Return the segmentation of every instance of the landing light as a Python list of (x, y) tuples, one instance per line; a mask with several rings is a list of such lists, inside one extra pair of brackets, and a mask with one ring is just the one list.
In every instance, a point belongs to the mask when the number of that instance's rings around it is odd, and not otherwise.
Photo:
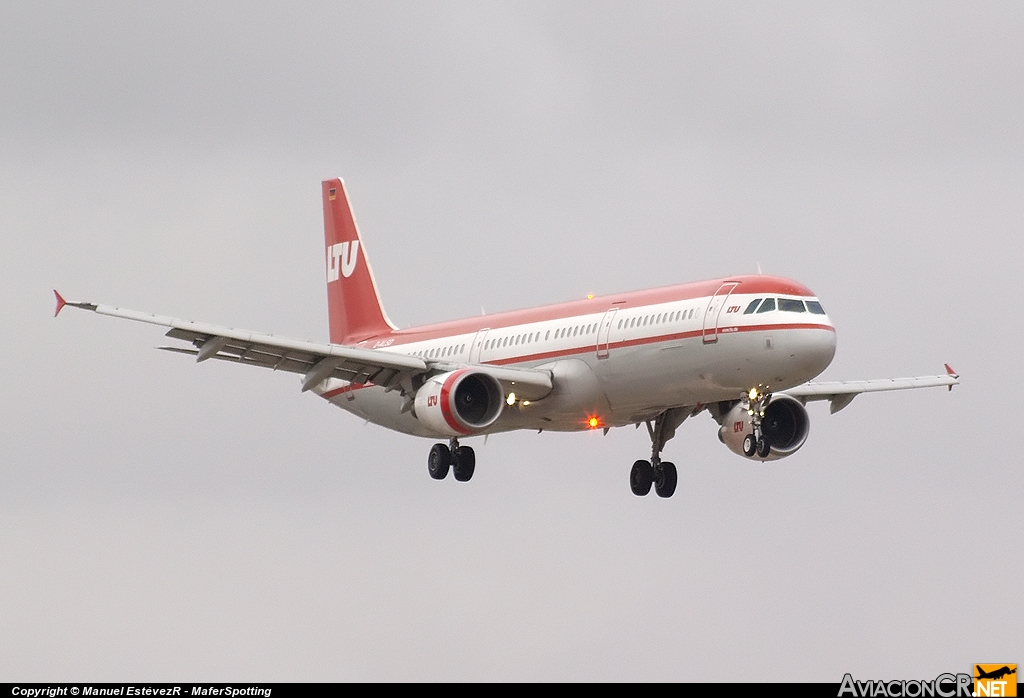
[(510, 392), (506, 400), (506, 403), (510, 406), (514, 405), (514, 404), (516, 400), (516, 396), (514, 392)]
[(594, 298), (594, 295), (589, 293), (587, 297), (589, 301), (590, 300)]
[(754, 402), (757, 398), (757, 390), (756, 388), (752, 388), (749, 392), (749, 399)]
[(588, 425), (592, 428), (596, 428), (599, 424), (599, 420), (595, 417), (591, 417), (588, 421)]

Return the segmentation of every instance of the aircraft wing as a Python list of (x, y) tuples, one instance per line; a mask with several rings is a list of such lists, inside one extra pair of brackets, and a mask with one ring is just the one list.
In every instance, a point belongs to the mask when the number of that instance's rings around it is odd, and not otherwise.
[(924, 376), (904, 378), (830, 382), (809, 382), (791, 389), (779, 392), (799, 399), (803, 402), (819, 400), (830, 400), (830, 413), (835, 413), (847, 406), (857, 395), (864, 393), (946, 386), (951, 390), (953, 385), (959, 384), (959, 377), (947, 363), (945, 375)]
[[(198, 363), (212, 358), (304, 375), (301, 389), (306, 392), (330, 377), (358, 384), (372, 383), (391, 391), (397, 389), (407, 394), (415, 393), (414, 377), (464, 368), (470, 365), (447, 362), (437, 362), (397, 353), (291, 339), (244, 330), (201, 323), (98, 304), (65, 301), (56, 290), (57, 314), (66, 305), (113, 317), (132, 320), (171, 328), (165, 336), (192, 343), (193, 347), (158, 347), (163, 350), (196, 356)], [(551, 372), (541, 370), (475, 365), (474, 369), (493, 375), (505, 388), (529, 399), (540, 399), (552, 390)]]

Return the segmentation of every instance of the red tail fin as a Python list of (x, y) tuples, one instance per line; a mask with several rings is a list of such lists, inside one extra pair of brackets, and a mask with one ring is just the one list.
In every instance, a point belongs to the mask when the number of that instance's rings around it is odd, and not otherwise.
[(337, 344), (352, 344), (396, 329), (388, 319), (382, 308), (374, 281), (343, 184), (340, 179), (322, 181), (326, 255), (326, 263), (330, 342)]

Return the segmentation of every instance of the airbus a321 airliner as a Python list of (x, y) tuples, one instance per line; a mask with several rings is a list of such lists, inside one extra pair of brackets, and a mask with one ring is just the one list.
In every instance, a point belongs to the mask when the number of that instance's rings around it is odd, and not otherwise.
[(65, 304), (106, 315), (170, 327), (166, 335), (193, 345), (160, 348), (196, 356), (197, 361), (216, 359), (301, 374), (301, 388), (380, 426), (413, 435), (447, 441), (432, 445), (428, 458), (429, 476), (441, 480), (452, 470), (456, 480), (469, 481), (475, 471), (475, 453), (459, 439), (514, 430), (579, 431), (645, 424), (652, 442), (650, 460), (636, 460), (629, 475), (633, 494), (671, 497), (677, 487), (677, 469), (660, 455), (683, 421), (705, 410), (717, 421), (719, 438), (733, 453), (762, 462), (792, 455), (805, 443), (809, 432), (808, 401), (829, 400), (834, 414), (860, 393), (955, 385), (959, 376), (946, 364), (946, 374), (899, 379), (809, 383), (828, 366), (836, 350), (836, 332), (821, 304), (808, 288), (792, 280), (764, 275), (738, 276), (586, 299), (408, 329), (398, 329), (386, 316), (341, 179), (322, 182), (330, 343), (301, 341), (83, 302), (67, 302), (55, 291), (58, 314)]

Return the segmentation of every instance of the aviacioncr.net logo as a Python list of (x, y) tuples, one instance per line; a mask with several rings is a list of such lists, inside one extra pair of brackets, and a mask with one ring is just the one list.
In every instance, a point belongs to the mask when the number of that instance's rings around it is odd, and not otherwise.
[(973, 696), (978, 697), (1012, 697), (1017, 695), (1017, 664), (975, 664), (974, 670), (975, 688)]
[(973, 679), (970, 674), (961, 673), (957, 674), (945, 673), (941, 674), (933, 680), (892, 680), (888, 681), (876, 680), (855, 680), (848, 672), (843, 678), (837, 698), (848, 696), (855, 698), (873, 698), (877, 697), (898, 698), (972, 698), (971, 684)]

